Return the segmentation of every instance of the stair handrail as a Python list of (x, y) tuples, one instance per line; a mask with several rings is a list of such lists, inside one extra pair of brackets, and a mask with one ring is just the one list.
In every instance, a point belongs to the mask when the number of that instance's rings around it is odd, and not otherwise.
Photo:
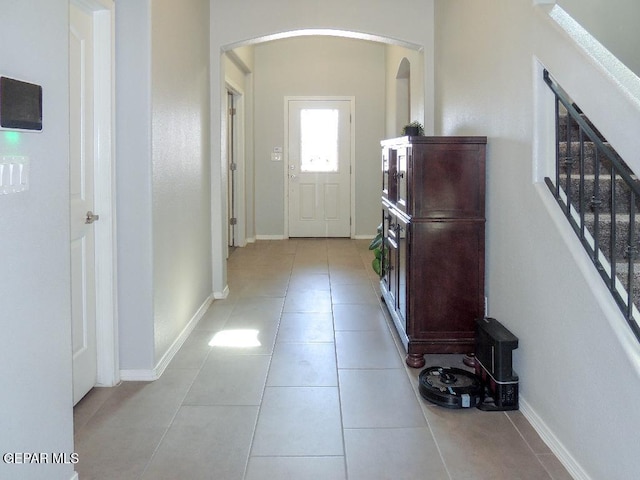
[(555, 94), (557, 99), (563, 104), (572, 118), (595, 144), (598, 146), (599, 150), (603, 152), (615, 167), (616, 173), (621, 177), (636, 196), (640, 198), (640, 186), (637, 181), (633, 179), (629, 173), (627, 168), (621, 164), (618, 158), (612, 153), (612, 149), (599, 139), (601, 138), (584, 119), (569, 99), (569, 95), (552, 78), (548, 71), (544, 68), (543, 76), (544, 80)]
[[(600, 259), (597, 234), (594, 238), (594, 245), (590, 245), (585, 232), (585, 221), (583, 208), (576, 209), (571, 203), (570, 189), (567, 193), (566, 204), (561, 197), (559, 159), (560, 161), (559, 142), (556, 137), (556, 182), (555, 186), (549, 177), (545, 177), (545, 182), (563, 211), (567, 219), (578, 236), (583, 246), (589, 254), (594, 265), (619, 307), (636, 338), (640, 343), (640, 325), (636, 319), (640, 318), (640, 313), (633, 303), (632, 285), (634, 269), (633, 254), (637, 252), (635, 231), (636, 213), (633, 207), (636, 203), (636, 199), (640, 199), (640, 183), (631, 176), (629, 168), (617, 156), (614, 149), (601, 140), (600, 136), (583, 117), (579, 111), (573, 104), (569, 96), (551, 77), (548, 71), (544, 68), (543, 75), (544, 80), (555, 95), (556, 101), (556, 136), (559, 132), (558, 117), (558, 101), (566, 108), (568, 114), (566, 127), (568, 133), (570, 128), (569, 116), (579, 126), (581, 150), (580, 156), (582, 160), (582, 147), (584, 140), (584, 135), (596, 145), (596, 155), (602, 151), (611, 163), (612, 187), (615, 176), (619, 177), (630, 191), (629, 232), (627, 247), (628, 256), (627, 263), (628, 268), (627, 275), (628, 289), (625, 293), (626, 299), (622, 296), (616, 278), (616, 265), (612, 249), (609, 274)], [(615, 195), (612, 194), (612, 208), (611, 249), (615, 244)], [(582, 184), (584, 172), (582, 170), (581, 177), (580, 195), (582, 204)], [(567, 158), (571, 158), (571, 148), (567, 145)], [(579, 225), (572, 211), (580, 214)], [(596, 233), (598, 227), (596, 214)], [(567, 133), (568, 141), (571, 134)]]

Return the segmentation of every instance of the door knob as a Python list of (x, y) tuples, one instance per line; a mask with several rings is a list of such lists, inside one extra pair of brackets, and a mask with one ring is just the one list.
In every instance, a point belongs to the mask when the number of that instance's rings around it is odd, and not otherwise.
[(86, 214), (85, 220), (85, 224), (91, 224), (98, 220), (99, 220), (99, 215), (95, 214), (91, 211), (88, 211)]

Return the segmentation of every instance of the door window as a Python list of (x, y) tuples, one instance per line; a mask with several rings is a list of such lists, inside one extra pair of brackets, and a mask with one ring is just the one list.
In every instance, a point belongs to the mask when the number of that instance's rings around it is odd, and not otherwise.
[(300, 171), (309, 173), (320, 172), (325, 173), (338, 171), (338, 141), (339, 111), (335, 109), (316, 109), (301, 109), (300, 114), (300, 143)]

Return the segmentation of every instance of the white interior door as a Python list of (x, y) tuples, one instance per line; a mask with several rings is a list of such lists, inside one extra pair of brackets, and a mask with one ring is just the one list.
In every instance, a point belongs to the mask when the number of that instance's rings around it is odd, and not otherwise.
[(288, 100), (288, 221), (290, 237), (351, 237), (351, 102), (347, 100)]
[(96, 321), (95, 242), (93, 208), (94, 210), (94, 160), (93, 59), (93, 23), (91, 14), (83, 11), (71, 3), (70, 10), (69, 58), (70, 118), (70, 166), (71, 290), (72, 312), (73, 380), (74, 405), (96, 384), (97, 369)]

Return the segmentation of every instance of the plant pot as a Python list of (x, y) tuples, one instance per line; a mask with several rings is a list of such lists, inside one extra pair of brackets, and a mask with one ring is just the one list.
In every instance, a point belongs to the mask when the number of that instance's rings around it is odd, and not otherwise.
[(420, 132), (420, 131), (419, 127), (406, 126), (404, 130), (406, 136), (418, 136)]

